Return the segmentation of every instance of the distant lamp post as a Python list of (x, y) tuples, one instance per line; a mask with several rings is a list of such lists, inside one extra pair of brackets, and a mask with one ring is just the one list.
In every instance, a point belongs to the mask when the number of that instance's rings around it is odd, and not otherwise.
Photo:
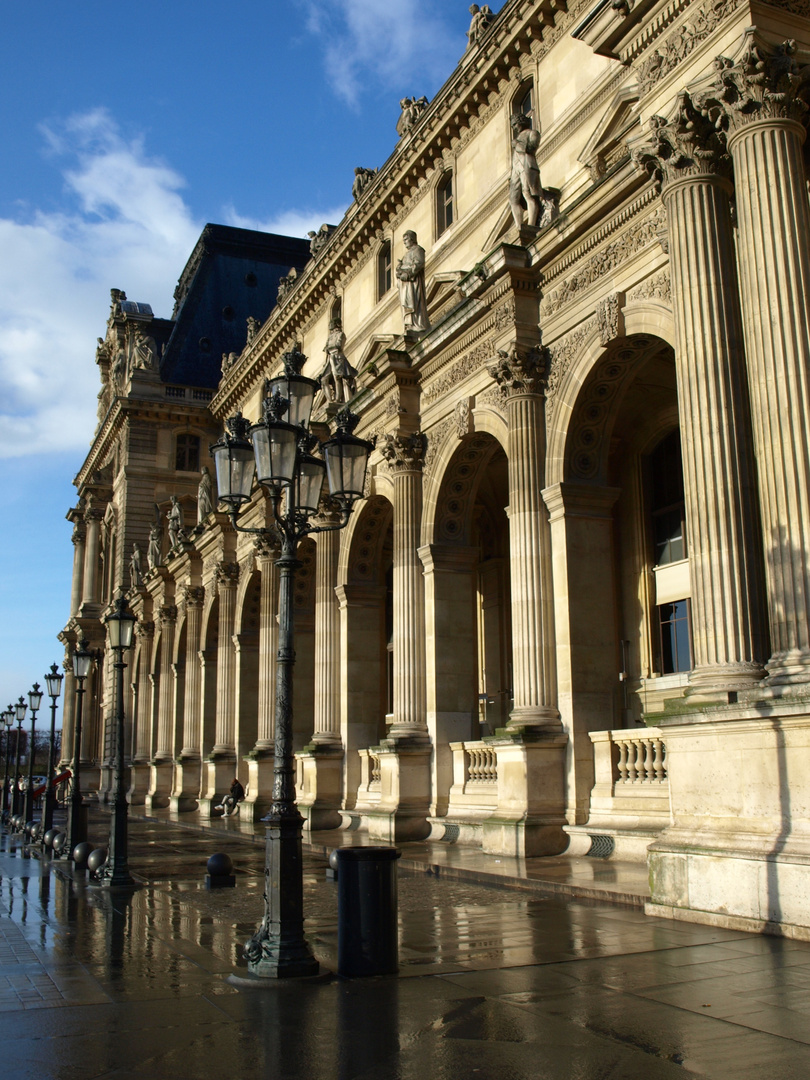
[(21, 798), (22, 794), (19, 789), (20, 774), (21, 741), (22, 727), (27, 709), (27, 704), (21, 695), (15, 706), (13, 706), (17, 723), (17, 739), (13, 794), (13, 799), (12, 814), (16, 814), (20, 812), (21, 806)]
[(72, 782), (72, 792), (69, 806), (67, 830), (68, 834), (68, 850), (70, 855), (78, 844), (87, 840), (87, 819), (82, 797), (80, 777), (83, 700), (85, 689), (84, 683), (90, 672), (94, 657), (90, 651), (86, 640), (82, 639), (74, 651), (72, 659), (74, 676), (77, 684), (76, 691), (77, 698), (73, 737)]
[(9, 802), (8, 798), (9, 784), (10, 742), (11, 727), (13, 726), (14, 714), (13, 710), (10, 705), (0, 716), (5, 727), (5, 769), (2, 808), (2, 819), (4, 822), (8, 819), (9, 813)]
[(127, 666), (123, 658), (125, 652), (131, 647), (136, 617), (127, 607), (123, 588), (115, 601), (113, 609), (103, 620), (107, 627), (109, 644), (116, 656), (114, 666), (116, 673), (116, 703), (115, 726), (116, 735), (114, 785), (114, 801), (107, 862), (102, 875), (103, 884), (113, 888), (132, 888), (136, 886), (128, 870), (128, 808), (124, 775), (124, 672)]
[[(276, 562), (279, 572), (279, 629), (276, 690), (274, 779), (271, 810), (267, 816), (265, 913), (260, 927), (244, 948), (251, 973), (271, 979), (317, 974), (318, 964), (303, 934), (302, 818), (295, 803), (293, 756), (293, 707), (294, 621), (293, 588), (298, 544), (307, 534), (341, 529), (347, 524), (355, 501), (363, 496), (367, 462), (374, 445), (351, 434), (360, 420), (345, 407), (336, 417), (336, 434), (321, 446), (322, 459), (311, 454), (318, 441), (307, 428), (318, 383), (299, 374), (307, 357), (296, 350), (284, 355), (284, 375), (267, 382), (262, 420), (251, 426), (240, 413), (226, 422), (226, 434), (210, 448), (216, 465), (219, 501), (226, 505), (235, 530), (273, 536), (282, 550)], [(274, 529), (241, 528), (236, 521), (240, 508), (251, 500), (255, 471), (269, 498), (275, 522)], [(319, 511), (325, 473), (331, 496), (341, 510), (339, 523), (314, 527), (308, 519)]]
[(35, 748), (35, 729), (36, 715), (41, 705), (43, 694), (39, 684), (35, 683), (28, 695), (31, 712), (31, 733), (29, 755), (28, 783), (25, 795), (24, 814), (26, 823), (33, 819), (34, 805), (34, 794), (33, 787)]
[(59, 669), (57, 664), (53, 664), (49, 674), (44, 676), (48, 694), (51, 700), (51, 717), (49, 751), (47, 773), (47, 784), (45, 796), (42, 834), (53, 828), (53, 819), (56, 799), (55, 782), (55, 725), (57, 701), (60, 696), (63, 676)]

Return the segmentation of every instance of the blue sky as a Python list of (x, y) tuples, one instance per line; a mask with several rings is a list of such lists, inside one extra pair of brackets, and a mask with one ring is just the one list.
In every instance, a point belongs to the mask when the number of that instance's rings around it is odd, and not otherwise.
[(93, 435), (98, 380), (94, 343), (104, 332), (111, 286), (151, 305), (158, 316), (170, 316), (174, 285), (205, 222), (219, 222), (302, 236), (325, 221), (338, 222), (349, 202), (354, 166), (379, 167), (395, 147), (400, 97), (435, 93), (464, 51), (469, 18), (467, 0), (234, 0), (177, 0), (121, 2), (42, 0), (36, 5), (0, 0), (0, 118), (0, 455), (0, 494), (6, 523), (0, 535), (0, 710), (26, 692), (63, 654), (55, 636), (67, 620), (73, 547), (65, 514), (76, 498), (72, 482)]

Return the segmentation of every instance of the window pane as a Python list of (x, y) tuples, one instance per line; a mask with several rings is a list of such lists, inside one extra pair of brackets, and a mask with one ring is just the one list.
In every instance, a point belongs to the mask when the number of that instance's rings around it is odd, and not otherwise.
[(692, 670), (689, 616), (688, 600), (681, 600), (659, 606), (661, 650), (661, 674), (669, 674)]

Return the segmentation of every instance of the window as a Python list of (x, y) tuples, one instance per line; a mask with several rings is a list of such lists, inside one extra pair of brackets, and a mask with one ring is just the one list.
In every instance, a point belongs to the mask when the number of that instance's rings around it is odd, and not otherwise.
[(182, 434), (177, 436), (176, 445), (176, 454), (175, 467), (177, 471), (199, 472), (200, 448), (200, 437), (190, 434)]
[(377, 285), (378, 299), (380, 299), (391, 289), (392, 283), (392, 268), (391, 245), (390, 241), (385, 241), (380, 250), (377, 257), (377, 271), (378, 281)]
[(690, 640), (690, 606), (688, 598), (658, 606), (660, 630), (661, 658), (661, 673), (666, 675), (690, 670), (692, 666)]
[(685, 524), (685, 506), (680, 436), (677, 430), (660, 442), (650, 457), (651, 508), (654, 555), (653, 564), (657, 566), (685, 559), (687, 555)]
[(454, 216), (453, 173), (448, 171), (438, 186), (436, 194), (437, 237), (442, 235), (453, 222)]
[(342, 299), (338, 296), (332, 303), (330, 311), (330, 322), (338, 321), (342, 322)]
[(515, 105), (513, 112), (518, 114), (522, 114), (532, 118), (534, 113), (533, 90), (533, 85), (531, 82), (521, 87), (515, 100)]

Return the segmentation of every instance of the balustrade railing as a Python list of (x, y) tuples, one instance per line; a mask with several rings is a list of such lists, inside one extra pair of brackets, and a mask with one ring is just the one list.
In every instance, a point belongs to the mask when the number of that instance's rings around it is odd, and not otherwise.
[(668, 782), (666, 754), (666, 744), (659, 734), (614, 731), (610, 733), (612, 741), (618, 750), (618, 758), (615, 762), (613, 779), (615, 784), (628, 785), (661, 785)]

